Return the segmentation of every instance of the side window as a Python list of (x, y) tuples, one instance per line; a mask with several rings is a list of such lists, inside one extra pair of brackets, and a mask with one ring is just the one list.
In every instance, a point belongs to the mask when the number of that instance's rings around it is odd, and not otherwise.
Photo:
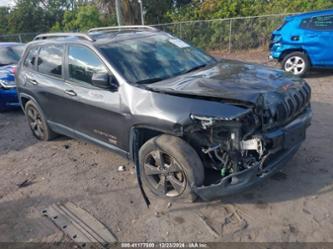
[(64, 46), (62, 45), (47, 45), (49, 46), (45, 46), (41, 47), (38, 58), (38, 71), (41, 73), (52, 75), (57, 77), (61, 77), (62, 75), (62, 66), (63, 62)]
[(107, 69), (103, 63), (93, 51), (86, 47), (80, 46), (69, 46), (68, 59), (69, 71), (69, 75), (70, 79), (80, 81), (91, 84), (92, 80), (93, 73), (108, 73)]
[(321, 16), (309, 18), (302, 20), (301, 25), (301, 27), (306, 29), (322, 31), (326, 31), (333, 30), (333, 15), (328, 15), (326, 16)]
[(38, 48), (37, 47), (30, 49), (30, 50), (24, 61), (24, 66), (29, 68), (31, 69), (35, 69), (35, 64), (37, 56)]

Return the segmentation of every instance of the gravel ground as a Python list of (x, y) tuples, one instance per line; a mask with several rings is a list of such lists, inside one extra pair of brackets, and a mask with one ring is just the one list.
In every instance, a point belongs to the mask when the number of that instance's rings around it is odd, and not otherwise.
[[(0, 242), (9, 241), (55, 242), (65, 240), (64, 235), (48, 220), (40, 215), (40, 211), (53, 203), (71, 201), (89, 212), (107, 226), (120, 241), (251, 241), (264, 242), (297, 241), (310, 242), (333, 241), (333, 197), (332, 193), (333, 185), (332, 149), (333, 145), (333, 74), (328, 71), (312, 72), (307, 78), (313, 90), (312, 104), (314, 113), (312, 126), (308, 130), (307, 139), (297, 154), (283, 170), (261, 184), (243, 193), (212, 202), (182, 203), (172, 203), (171, 208), (166, 201), (151, 197), (152, 205), (147, 209), (137, 186), (133, 165), (112, 152), (87, 143), (62, 137), (52, 142), (39, 142), (33, 138), (23, 115), (20, 111), (0, 114)], [(266, 63), (266, 53), (259, 51), (252, 51), (245, 53), (228, 54), (224, 57)], [(125, 165), (126, 171), (116, 172), (119, 165)], [(21, 189), (17, 186), (27, 180), (29, 185)]]

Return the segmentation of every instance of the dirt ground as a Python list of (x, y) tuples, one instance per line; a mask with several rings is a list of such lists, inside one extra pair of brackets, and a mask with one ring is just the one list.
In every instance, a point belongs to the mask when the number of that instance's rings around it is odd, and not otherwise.
[[(44, 242), (64, 241), (64, 235), (47, 219), (41, 216), (41, 210), (53, 203), (71, 201), (89, 212), (108, 227), (120, 241), (246, 241), (269, 242), (293, 241), (314, 242), (333, 242), (333, 149), (333, 72), (321, 71), (312, 73), (307, 79), (313, 89), (312, 104), (314, 114), (312, 125), (308, 131), (306, 140), (298, 153), (283, 170), (261, 184), (245, 192), (208, 203), (201, 202), (191, 203), (172, 203), (171, 208), (166, 201), (153, 198), (151, 208), (147, 208), (138, 189), (133, 165), (112, 152), (87, 143), (63, 137), (51, 142), (39, 142), (33, 138), (23, 115), (20, 111), (0, 114), (0, 242), (19, 241)], [(267, 63), (266, 53), (258, 51), (230, 54), (224, 57)], [(29, 179), (29, 185), (21, 189), (17, 186)], [(126, 171), (118, 172), (117, 167), (124, 164)]]

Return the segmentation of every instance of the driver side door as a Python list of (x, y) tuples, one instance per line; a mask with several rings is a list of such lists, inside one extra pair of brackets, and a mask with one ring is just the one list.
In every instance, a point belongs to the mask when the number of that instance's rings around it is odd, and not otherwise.
[[(96, 87), (92, 83), (92, 76), (96, 73), (107, 73), (111, 75), (110, 71), (100, 58), (98, 54), (90, 48), (82, 45), (73, 45), (69, 44), (67, 48), (65, 80), (66, 87), (65, 91), (71, 98), (71, 113), (68, 113), (69, 124), (70, 128), (74, 129), (78, 136), (116, 150), (114, 147), (122, 148), (123, 146), (120, 142), (123, 135), (122, 123), (124, 122), (124, 116), (121, 111), (120, 104), (120, 97), (118, 89), (104, 89)], [(66, 111), (66, 106), (64, 106), (64, 111)]]

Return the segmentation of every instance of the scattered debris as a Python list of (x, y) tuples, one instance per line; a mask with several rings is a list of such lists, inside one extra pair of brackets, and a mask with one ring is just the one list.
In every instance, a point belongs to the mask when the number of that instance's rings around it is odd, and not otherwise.
[(65, 144), (64, 147), (65, 149), (69, 149), (70, 147), (70, 145), (69, 144)]
[[(225, 216), (224, 221), (221, 225), (221, 236), (223, 237), (226, 235), (233, 235), (241, 231), (246, 229), (248, 227), (248, 223), (241, 215), (238, 210), (238, 208), (231, 204), (229, 209), (226, 209), (228, 213), (229, 214)], [(225, 234), (225, 230), (229, 230), (230, 231), (226, 233), (228, 234)]]
[(24, 188), (29, 186), (35, 183), (31, 180), (29, 179), (27, 179), (22, 182), (18, 184), (17, 183), (18, 188)]
[(295, 234), (296, 232), (297, 234), (297, 228), (294, 226), (290, 224), (288, 224), (288, 227), (290, 232)]
[(124, 165), (120, 165), (122, 166), (119, 166), (117, 171), (119, 172), (123, 172), (127, 170), (126, 169)]
[(206, 227), (211, 234), (215, 237), (218, 238), (220, 237), (219, 233), (217, 233), (213, 227), (207, 222), (207, 218), (203, 216), (202, 215), (197, 213), (197, 214), (199, 218)]
[(167, 207), (170, 208), (171, 208), (172, 204), (171, 202), (168, 202)]
[(159, 212), (156, 211), (154, 214), (156, 217), (160, 217), (161, 216)]
[(106, 248), (109, 244), (117, 241), (116, 237), (101, 223), (86, 211), (78, 207), (70, 202), (63, 204), (54, 204), (42, 211), (42, 215), (47, 217), (59, 228), (69, 237), (77, 243), (82, 248), (86, 247), (87, 243), (94, 243), (97, 245), (96, 248)]
[(304, 208), (303, 207), (302, 211), (307, 214), (310, 215), (312, 215), (311, 212)]

